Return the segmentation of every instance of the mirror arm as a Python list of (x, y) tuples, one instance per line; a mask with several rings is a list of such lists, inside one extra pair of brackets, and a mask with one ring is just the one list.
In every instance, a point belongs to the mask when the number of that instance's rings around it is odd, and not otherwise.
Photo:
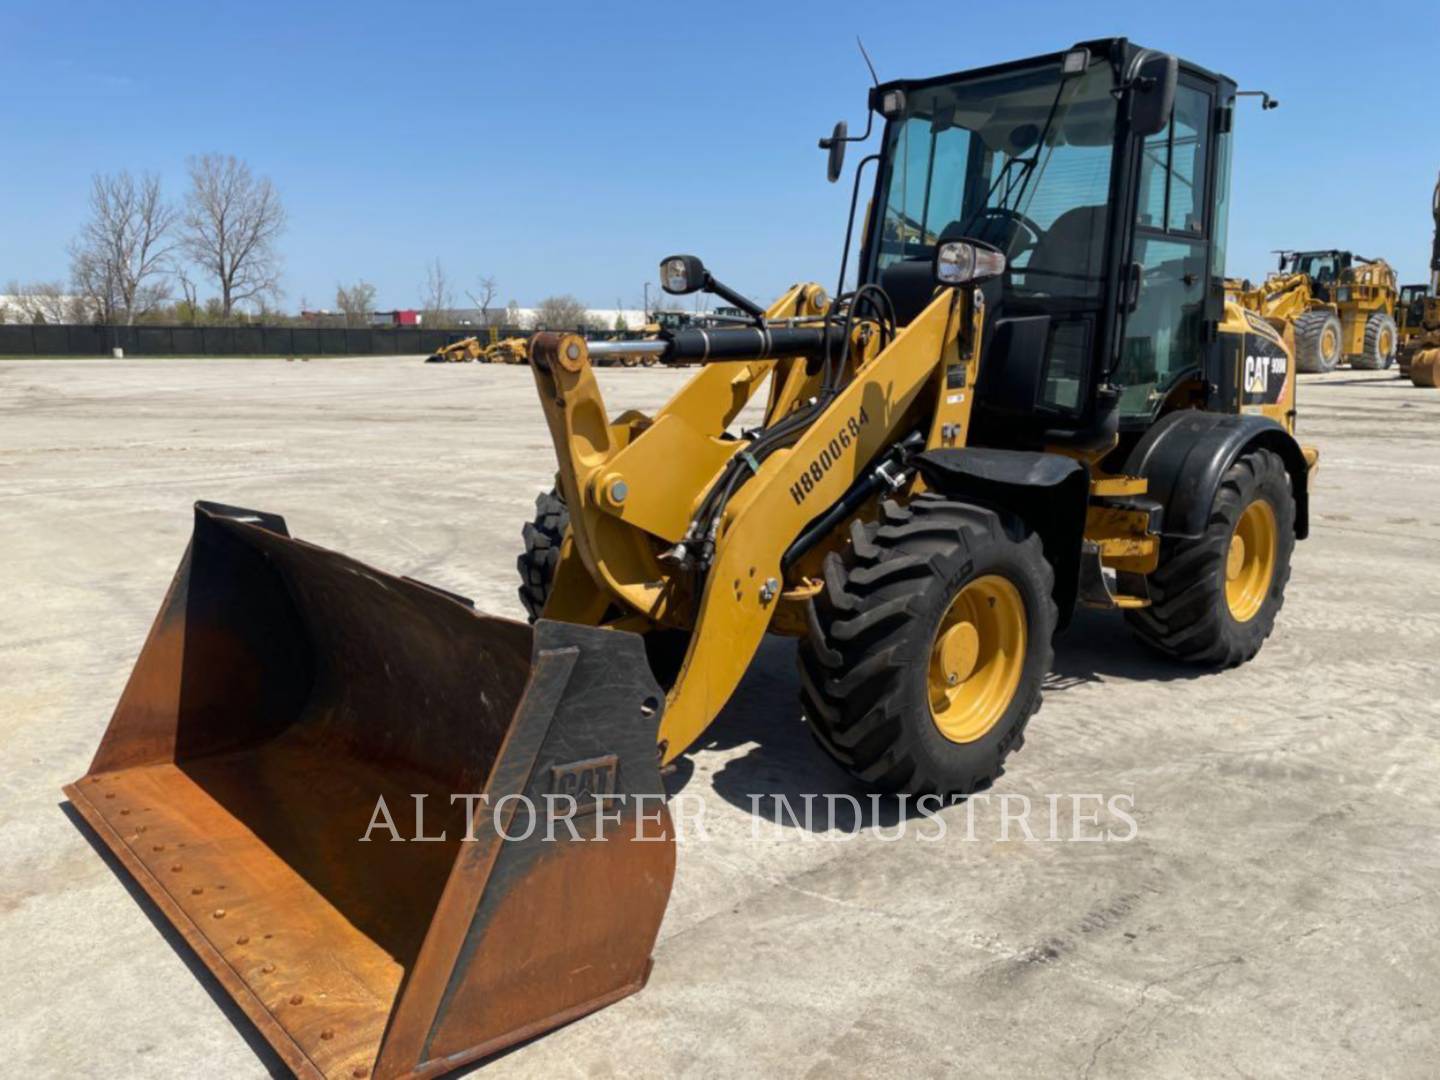
[(707, 270), (704, 276), (702, 291), (712, 293), (743, 311), (752, 318), (757, 326), (764, 326), (764, 310), (753, 301), (736, 292), (714, 278)]

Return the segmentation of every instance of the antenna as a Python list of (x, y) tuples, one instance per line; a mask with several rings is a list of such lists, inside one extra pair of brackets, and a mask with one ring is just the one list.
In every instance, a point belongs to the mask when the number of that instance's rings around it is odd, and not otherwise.
[(880, 83), (876, 70), (867, 51), (859, 35), (857, 33), (857, 45), (871, 74), (874, 85), (878, 87)]

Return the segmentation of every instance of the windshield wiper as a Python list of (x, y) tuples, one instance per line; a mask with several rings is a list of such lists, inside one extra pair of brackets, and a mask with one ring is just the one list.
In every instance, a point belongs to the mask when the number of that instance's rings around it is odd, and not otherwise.
[[(1009, 159), (1001, 169), (988, 191), (982, 204), (974, 210), (962, 228), (962, 234), (967, 235), (983, 213), (990, 209), (1014, 210), (1018, 208), (1038, 163), (1054, 124), (1061, 99), (1068, 80), (1062, 77), (1042, 128), (1036, 141), (1033, 153), (1027, 157)], [(991, 199), (1000, 184), (1010, 173), (1012, 168), (1017, 165), (1021, 167), (1021, 175), (1008, 182), (999, 202), (992, 207)], [(1013, 206), (1009, 201), (1013, 192), (1015, 197)]]

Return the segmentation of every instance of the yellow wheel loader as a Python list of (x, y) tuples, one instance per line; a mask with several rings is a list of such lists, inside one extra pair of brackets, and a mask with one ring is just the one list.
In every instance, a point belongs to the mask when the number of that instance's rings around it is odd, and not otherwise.
[(1432, 198), (1432, 213), (1434, 224), (1430, 265), (1431, 277), (1428, 285), (1406, 286), (1402, 293), (1406, 300), (1401, 322), (1400, 372), (1416, 385), (1430, 387), (1440, 386), (1440, 180), (1438, 180)]
[(1385, 369), (1394, 361), (1399, 341), (1396, 312), (1399, 295), (1394, 270), (1382, 259), (1368, 259), (1343, 250), (1280, 252), (1279, 268), (1260, 286), (1240, 291), (1241, 304), (1283, 327), (1287, 323), (1293, 335), (1298, 369), (1303, 372), (1329, 372), (1345, 361), (1356, 369)]
[[(850, 222), (864, 181), (874, 190), (856, 245), (848, 228), (837, 292), (799, 283), (762, 309), (687, 254), (660, 263), (668, 293), (708, 292), (745, 313), (746, 325), (679, 328), (654, 340), (587, 344), (578, 334), (537, 334), (528, 357), (558, 458), (557, 484), (525, 531), (521, 592), (534, 625), (479, 614), (462, 598), (297, 540), (269, 513), (200, 503), (190, 546), (88, 774), (66, 790), (75, 807), (295, 1071), (305, 1076), (434, 1076), (541, 1033), (640, 988), (671, 885), (675, 854), (660, 772), (706, 734), (769, 632), (799, 638), (801, 699), (819, 747), (876, 787), (949, 800), (995, 782), (1038, 708), (1054, 635), (1080, 603), (1121, 613), (1147, 645), (1181, 661), (1221, 668), (1251, 659), (1275, 626), (1296, 540), (1307, 535), (1313, 452), (1296, 443), (1294, 359), (1273, 326), (1224, 299), (1222, 257), (1236, 88), (1230, 79), (1116, 38), (1022, 61), (875, 87), (867, 112), (884, 130), (855, 173)], [(612, 350), (699, 366), (658, 413), (607, 413), (593, 366)], [(843, 123), (823, 143), (836, 180), (850, 139)], [(759, 424), (736, 422), (752, 397), (765, 404)]]
[[(426, 363), (463, 362), (485, 361), (487, 349), (477, 336), (469, 336), (442, 347), (426, 358)], [(492, 329), (492, 342), (494, 332)]]
[(522, 365), (528, 363), (529, 339), (522, 337), (508, 337), (492, 344), (484, 350), (482, 360), (487, 363), (516, 364)]

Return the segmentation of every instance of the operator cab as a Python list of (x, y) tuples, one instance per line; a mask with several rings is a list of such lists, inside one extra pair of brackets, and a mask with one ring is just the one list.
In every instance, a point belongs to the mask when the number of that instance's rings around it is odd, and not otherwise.
[(1429, 295), (1429, 285), (1422, 283), (1402, 286), (1399, 292), (1399, 299), (1396, 312), (1402, 316), (1402, 321), (1407, 325), (1419, 326), (1423, 321), (1424, 317), (1425, 302)]
[(1293, 252), (1280, 252), (1279, 271), (1283, 273), (1298, 273), (1307, 276), (1312, 281), (1312, 293), (1323, 302), (1334, 302), (1333, 288), (1353, 265), (1354, 257), (1351, 252), (1333, 250)]
[(934, 293), (929, 267), (939, 243), (964, 238), (991, 244), (1006, 255), (1008, 270), (982, 288), (988, 309), (977, 419), (1010, 443), (1100, 445), (1111, 442), (1117, 429), (1149, 427), (1171, 391), (1186, 380), (1215, 383), (1220, 359), (1216, 327), (1223, 316), (1230, 123), (1236, 87), (1233, 81), (1118, 38), (1087, 42), (1065, 52), (931, 79), (886, 83), (871, 91), (871, 106), (886, 120), (860, 280), (877, 283), (890, 295), (902, 324), (923, 310)]

